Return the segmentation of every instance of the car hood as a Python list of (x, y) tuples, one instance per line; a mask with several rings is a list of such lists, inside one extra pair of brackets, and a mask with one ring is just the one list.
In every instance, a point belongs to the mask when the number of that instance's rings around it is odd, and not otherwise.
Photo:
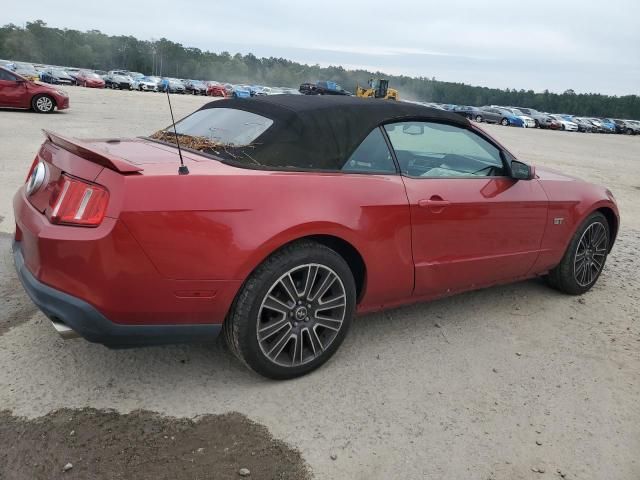
[(584, 182), (580, 178), (572, 176), (554, 169), (546, 167), (540, 167), (536, 166), (536, 174), (537, 178), (543, 181), (547, 180), (560, 181), (571, 181)]
[(55, 91), (58, 89), (54, 87), (53, 87), (49, 84), (39, 81), (33, 81), (31, 83), (39, 87), (41, 87), (45, 88), (49, 90)]

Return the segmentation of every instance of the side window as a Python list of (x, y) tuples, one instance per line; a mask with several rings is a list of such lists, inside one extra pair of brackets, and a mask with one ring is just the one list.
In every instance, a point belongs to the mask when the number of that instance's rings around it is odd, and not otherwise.
[(342, 168), (343, 171), (350, 172), (375, 173), (395, 173), (396, 169), (389, 149), (380, 128), (375, 128), (356, 149), (349, 158)]
[(499, 149), (472, 131), (467, 129), (446, 124), (427, 122), (401, 122), (403, 123), (387, 124), (385, 128), (398, 159), (402, 173), (409, 176), (430, 178), (447, 177), (507, 176)]
[(17, 77), (10, 73), (4, 70), (0, 69), (0, 80), (11, 81), (16, 81), (17, 79)]

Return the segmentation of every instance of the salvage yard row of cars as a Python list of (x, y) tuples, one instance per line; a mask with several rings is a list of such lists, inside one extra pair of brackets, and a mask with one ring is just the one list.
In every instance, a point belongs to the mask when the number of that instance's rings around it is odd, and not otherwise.
[(105, 71), (31, 64), (27, 63), (0, 60), (0, 65), (32, 81), (39, 81), (56, 85), (79, 86), (91, 88), (104, 88), (158, 92), (166, 92), (182, 94), (204, 95), (220, 97), (246, 98), (258, 95), (283, 94), (300, 94), (298, 90), (286, 87), (269, 87), (258, 85), (243, 85), (191, 79), (183, 79), (146, 75), (142, 73), (125, 70), (117, 70)]
[(554, 114), (543, 112), (530, 108), (492, 105), (480, 107), (457, 105), (446, 105), (429, 102), (415, 102), (425, 106), (450, 111), (480, 123), (484, 122), (508, 126), (568, 131), (573, 132), (598, 133), (612, 133), (633, 135), (640, 134), (640, 120), (620, 119), (585, 117), (567, 114)]
[[(181, 94), (203, 95), (227, 98), (246, 98), (258, 96), (282, 94), (316, 94), (324, 88), (326, 94), (349, 96), (353, 94), (345, 90), (336, 83), (329, 81), (302, 84), (299, 89), (238, 84), (154, 76), (126, 70), (115, 70), (107, 71), (51, 66), (0, 60), (0, 68), (6, 69), (0, 76), (8, 77), (9, 83), (4, 87), (5, 91), (17, 82), (11, 80), (19, 77), (34, 82), (39, 81), (54, 85), (133, 90), (148, 92), (167, 92)], [(423, 102), (410, 102), (437, 109), (450, 111), (480, 123), (484, 122), (509, 126), (592, 133), (613, 133), (633, 135), (640, 134), (640, 120), (584, 117), (567, 114), (551, 114), (530, 108), (494, 105), (481, 107)], [(22, 99), (18, 100), (15, 94), (0, 93), (0, 107), (29, 108), (45, 113), (58, 109), (68, 108), (68, 96), (64, 91), (57, 89), (44, 90), (45, 86), (40, 83), (27, 87), (21, 87)], [(0, 86), (4, 80), (0, 78)]]

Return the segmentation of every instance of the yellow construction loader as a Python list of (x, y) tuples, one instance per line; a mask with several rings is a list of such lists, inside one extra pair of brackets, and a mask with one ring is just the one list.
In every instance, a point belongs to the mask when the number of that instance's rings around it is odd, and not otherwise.
[(384, 79), (370, 79), (368, 83), (368, 88), (361, 87), (360, 85), (356, 85), (356, 96), (364, 98), (379, 98), (391, 100), (399, 100), (398, 90), (388, 87), (388, 80)]

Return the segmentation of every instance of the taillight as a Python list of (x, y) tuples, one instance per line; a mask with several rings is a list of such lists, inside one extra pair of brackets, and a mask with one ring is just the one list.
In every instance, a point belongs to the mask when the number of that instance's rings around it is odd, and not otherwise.
[(56, 183), (49, 202), (50, 210), (49, 219), (52, 223), (85, 226), (98, 226), (103, 220), (107, 207), (109, 195), (105, 188), (67, 175), (63, 173)]
[(25, 182), (29, 181), (30, 178), (36, 166), (39, 162), (39, 158), (38, 155), (36, 155), (28, 172)]

